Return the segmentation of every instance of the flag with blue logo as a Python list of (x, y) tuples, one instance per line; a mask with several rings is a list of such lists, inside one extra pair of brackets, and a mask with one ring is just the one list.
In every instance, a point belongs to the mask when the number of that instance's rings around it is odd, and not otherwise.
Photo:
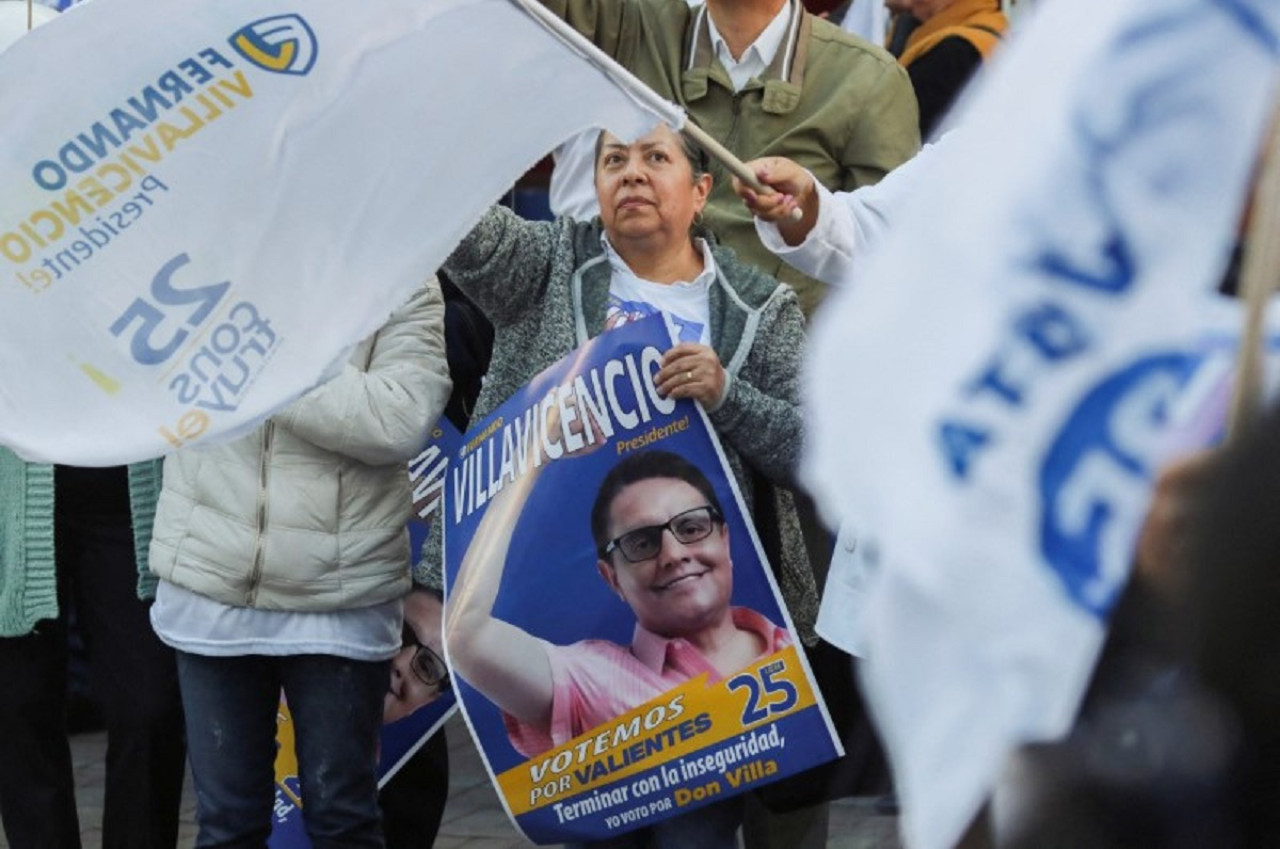
[(890, 232), (850, 285), (827, 303), (815, 322), (807, 383), (812, 429), (807, 477), (827, 512), (855, 524), (870, 589), (858, 629), (865, 645), (867, 694), (893, 762), (908, 847), (953, 846), (995, 785), (1007, 755), (1021, 742), (1054, 739), (1069, 730), (1103, 640), (1107, 618), (1128, 577), (1133, 539), (1145, 510), (1150, 483), (1190, 395), (1222, 361), (1199, 354), (1198, 340), (1239, 320), (1235, 308), (1214, 295), (1235, 242), (1265, 128), (1274, 110), (1280, 6), (1266, 0), (1047, 0), (1036, 8), (962, 105), (957, 130), (938, 145), (929, 180), (897, 209)]
[(387, 0), (374, 4), (316, 0), (301, 5), (273, 0), (99, 0), (77, 5), (16, 40), (0, 57), (3, 78), (40, 82), (0, 87), (0, 361), (0, 441), (27, 458), (90, 466), (128, 462), (239, 433), (328, 376), (350, 346), (376, 329), (436, 268), (491, 204), (560, 140), (590, 127), (607, 126), (624, 135), (641, 134), (659, 120), (682, 126), (679, 109), (620, 84), (539, 17), (547, 13), (517, 0)]

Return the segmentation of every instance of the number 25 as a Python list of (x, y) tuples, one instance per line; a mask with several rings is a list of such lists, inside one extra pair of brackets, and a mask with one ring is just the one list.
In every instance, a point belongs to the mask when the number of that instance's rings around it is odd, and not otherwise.
[[(167, 342), (157, 348), (152, 342), (153, 334), (166, 317), (165, 311), (146, 300), (137, 297), (109, 328), (113, 336), (119, 336), (135, 322), (140, 322), (130, 341), (131, 354), (136, 361), (144, 365), (160, 364), (170, 358), (190, 334), (182, 327), (175, 330)], [(166, 262), (151, 281), (151, 294), (160, 304), (174, 306), (194, 303), (199, 304), (186, 319), (186, 325), (196, 327), (206, 318), (225, 294), (230, 285), (229, 281), (187, 289), (175, 288), (170, 281), (175, 271), (191, 261), (185, 252)]]
[[(758, 677), (750, 673), (744, 673), (736, 676), (727, 682), (727, 686), (732, 690), (747, 689), (747, 701), (742, 714), (742, 725), (750, 725), (768, 718), (770, 714), (782, 713), (792, 709), (798, 700), (798, 693), (795, 686), (785, 678), (774, 680), (774, 673), (785, 672), (785, 666), (772, 664), (759, 670)], [(777, 697), (781, 693), (781, 699), (772, 698), (762, 706), (763, 697)]]

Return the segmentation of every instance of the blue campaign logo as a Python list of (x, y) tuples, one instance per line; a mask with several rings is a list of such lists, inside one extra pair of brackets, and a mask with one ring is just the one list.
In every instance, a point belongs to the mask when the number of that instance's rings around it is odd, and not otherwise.
[(1161, 441), (1172, 407), (1200, 358), (1181, 352), (1145, 357), (1107, 376), (1085, 395), (1055, 439), (1042, 465), (1039, 483), (1042, 511), (1040, 530), (1040, 550), (1074, 603), (1101, 620), (1106, 617), (1124, 586), (1132, 557), (1132, 535), (1140, 524)]
[(271, 72), (299, 75), (306, 75), (314, 65), (318, 51), (315, 35), (304, 19), (297, 14), (287, 14), (261, 19), (245, 26), (229, 38), (229, 43), (245, 59), (257, 66)]

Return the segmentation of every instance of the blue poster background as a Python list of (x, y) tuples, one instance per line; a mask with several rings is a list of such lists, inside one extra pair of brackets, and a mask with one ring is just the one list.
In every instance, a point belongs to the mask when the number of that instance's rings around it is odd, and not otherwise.
[[(492, 616), (558, 646), (593, 638), (629, 646), (637, 618), (600, 577), (589, 515), (600, 482), (627, 452), (656, 448), (674, 452), (693, 462), (712, 482), (729, 530), (733, 571), (732, 606), (749, 608), (794, 633), (723, 457), (699, 406), (690, 400), (675, 401), (673, 412), (660, 413), (646, 390), (637, 394), (629, 371), (613, 380), (618, 409), (636, 412), (642, 420), (630, 429), (620, 426), (603, 447), (544, 465), (515, 527)], [(463, 558), (485, 511), (483, 505), (469, 512), (470, 503), (498, 477), (501, 431), (556, 388), (584, 375), (589, 387), (608, 361), (631, 361), (640, 368), (649, 349), (648, 367), (636, 369), (650, 382), (658, 354), (672, 345), (662, 316), (654, 316), (605, 332), (536, 377), (485, 420), (475, 423), (464, 437), (460, 455), (451, 459), (445, 510), (446, 608)], [(665, 801), (625, 805), (628, 821), (621, 821), (621, 806), (616, 806), (607, 825), (605, 812), (568, 822), (548, 808), (525, 811), (527, 798), (504, 790), (504, 777), (542, 756), (527, 759), (511, 745), (499, 710), (455, 672), (454, 683), (466, 717), (509, 814), (526, 836), (539, 843), (606, 837), (696, 808), (712, 799), (677, 796), (670, 782), (662, 787)], [(790, 744), (774, 754), (770, 781), (838, 756), (840, 749), (801, 652), (791, 650), (786, 659), (803, 692), (794, 713), (754, 727), (758, 732), (775, 724)], [(738, 723), (727, 735), (731, 744), (745, 728), (741, 704), (730, 705), (722, 682), (723, 710), (708, 712), (711, 724)], [(663, 758), (653, 758), (627, 782), (660, 772)], [(735, 790), (722, 781), (717, 792), (730, 796)], [(658, 432), (665, 434), (648, 445), (638, 444)], [(592, 791), (608, 785), (592, 782)]]

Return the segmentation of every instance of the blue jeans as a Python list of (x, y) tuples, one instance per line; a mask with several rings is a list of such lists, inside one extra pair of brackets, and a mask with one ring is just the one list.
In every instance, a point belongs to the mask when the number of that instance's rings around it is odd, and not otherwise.
[(376, 761), (384, 695), (390, 675), (389, 662), (362, 662), (326, 655), (208, 657), (178, 651), (178, 666), (187, 724), (188, 749), (197, 797), (199, 831), (197, 847), (265, 848), (273, 819), (276, 719), (280, 693), (283, 688), (294, 722), (304, 826), (314, 848), (383, 847), (377, 795)]
[(730, 798), (619, 836), (600, 841), (565, 844), (565, 849), (737, 849), (736, 835), (744, 817), (743, 796)]

